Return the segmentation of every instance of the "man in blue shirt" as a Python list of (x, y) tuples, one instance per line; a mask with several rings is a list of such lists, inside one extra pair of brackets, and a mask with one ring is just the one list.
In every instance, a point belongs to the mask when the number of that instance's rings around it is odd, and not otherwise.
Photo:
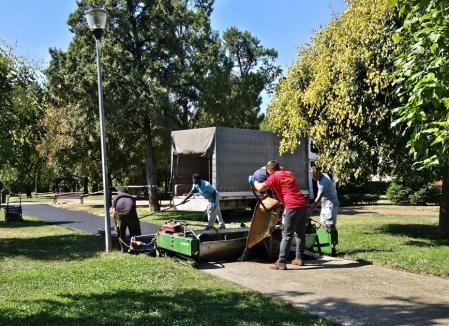
[(194, 193), (198, 193), (208, 200), (209, 202), (206, 212), (207, 212), (208, 219), (207, 228), (212, 228), (217, 218), (220, 225), (219, 228), (225, 228), (225, 224), (220, 210), (219, 203), (219, 194), (209, 182), (201, 179), (201, 175), (195, 173), (192, 177), (193, 181), (193, 185), (191, 191), (187, 195), (183, 202), (186, 202)]

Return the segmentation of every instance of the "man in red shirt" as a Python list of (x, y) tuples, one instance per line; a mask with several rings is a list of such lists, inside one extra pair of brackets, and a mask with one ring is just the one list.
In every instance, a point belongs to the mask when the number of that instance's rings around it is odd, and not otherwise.
[(256, 181), (254, 176), (249, 176), (249, 182), (253, 184), (257, 191), (265, 191), (271, 188), (275, 191), (280, 200), (284, 206), (283, 218), (282, 239), (280, 249), (279, 257), (276, 263), (270, 267), (270, 269), (283, 270), (287, 270), (286, 263), (290, 249), (293, 236), (296, 236), (296, 257), (292, 262), (293, 265), (304, 266), (303, 260), (305, 241), (307, 214), (307, 202), (305, 198), (301, 193), (297, 186), (295, 178), (292, 172), (281, 169), (277, 161), (272, 160), (267, 163), (266, 168), (268, 179), (263, 182)]

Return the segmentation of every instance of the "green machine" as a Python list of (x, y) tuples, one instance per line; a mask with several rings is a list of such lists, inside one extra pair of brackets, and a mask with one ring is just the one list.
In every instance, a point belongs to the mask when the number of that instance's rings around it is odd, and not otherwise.
[(196, 230), (191, 228), (192, 224), (187, 224), (181, 221), (171, 221), (161, 227), (156, 236), (156, 254), (159, 256), (166, 256), (171, 257), (177, 260), (186, 262), (194, 267), (198, 267), (200, 261), (214, 261), (231, 260), (238, 257), (244, 249), (249, 229), (247, 227), (226, 229)]
[(334, 249), (334, 245), (338, 244), (338, 233), (336, 229), (332, 229), (324, 227), (320, 227), (316, 229), (317, 241), (315, 245), (314, 246), (314, 250), (320, 253), (331, 255), (336, 255), (336, 250)]
[[(170, 221), (166, 224), (162, 225), (155, 238), (156, 254), (161, 257), (170, 257), (176, 260), (187, 263), (196, 268), (199, 267), (200, 261), (217, 261), (234, 260), (238, 258), (245, 249), (249, 231), (249, 227), (203, 230), (196, 230), (191, 228), (192, 224), (189, 225), (182, 221)], [(335, 254), (333, 250), (333, 244), (338, 242), (336, 230), (331, 230), (320, 225), (316, 226), (311, 220), (307, 227), (305, 248), (316, 253)], [(275, 258), (279, 253), (279, 249), (281, 238), (281, 228), (274, 228), (270, 236), (261, 244), (270, 258)]]

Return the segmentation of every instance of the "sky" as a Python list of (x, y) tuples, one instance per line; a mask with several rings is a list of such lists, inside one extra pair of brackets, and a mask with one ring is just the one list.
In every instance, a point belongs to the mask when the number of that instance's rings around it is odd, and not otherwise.
[[(221, 33), (229, 27), (234, 26), (241, 30), (247, 30), (259, 39), (264, 47), (275, 48), (278, 52), (277, 64), (285, 70), (295, 60), (299, 47), (309, 41), (313, 31), (327, 24), (330, 20), (333, 12), (338, 15), (347, 7), (343, 0), (215, 0), (214, 11), (212, 17), (212, 27)], [(66, 50), (72, 38), (66, 23), (69, 14), (76, 9), (76, 0), (0, 0), (0, 38), (15, 49), (15, 53), (44, 66), (49, 62), (48, 48), (53, 47)], [(264, 95), (263, 107), (266, 107), (269, 97)]]

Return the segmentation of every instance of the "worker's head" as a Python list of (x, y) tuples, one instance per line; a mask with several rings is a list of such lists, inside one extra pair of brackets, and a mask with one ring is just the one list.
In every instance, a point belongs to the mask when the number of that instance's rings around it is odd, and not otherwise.
[(196, 173), (192, 175), (192, 179), (194, 184), (199, 184), (201, 182), (201, 178), (200, 174)]
[(311, 177), (316, 181), (318, 181), (322, 175), (321, 169), (319, 167), (313, 166), (312, 168), (311, 166), (310, 173)]
[(270, 175), (274, 173), (275, 172), (280, 170), (280, 166), (278, 162), (275, 160), (270, 160), (266, 165), (266, 170), (268, 175)]
[(125, 193), (128, 194), (129, 192), (128, 188), (123, 186), (124, 187), (120, 187), (119, 192)]

